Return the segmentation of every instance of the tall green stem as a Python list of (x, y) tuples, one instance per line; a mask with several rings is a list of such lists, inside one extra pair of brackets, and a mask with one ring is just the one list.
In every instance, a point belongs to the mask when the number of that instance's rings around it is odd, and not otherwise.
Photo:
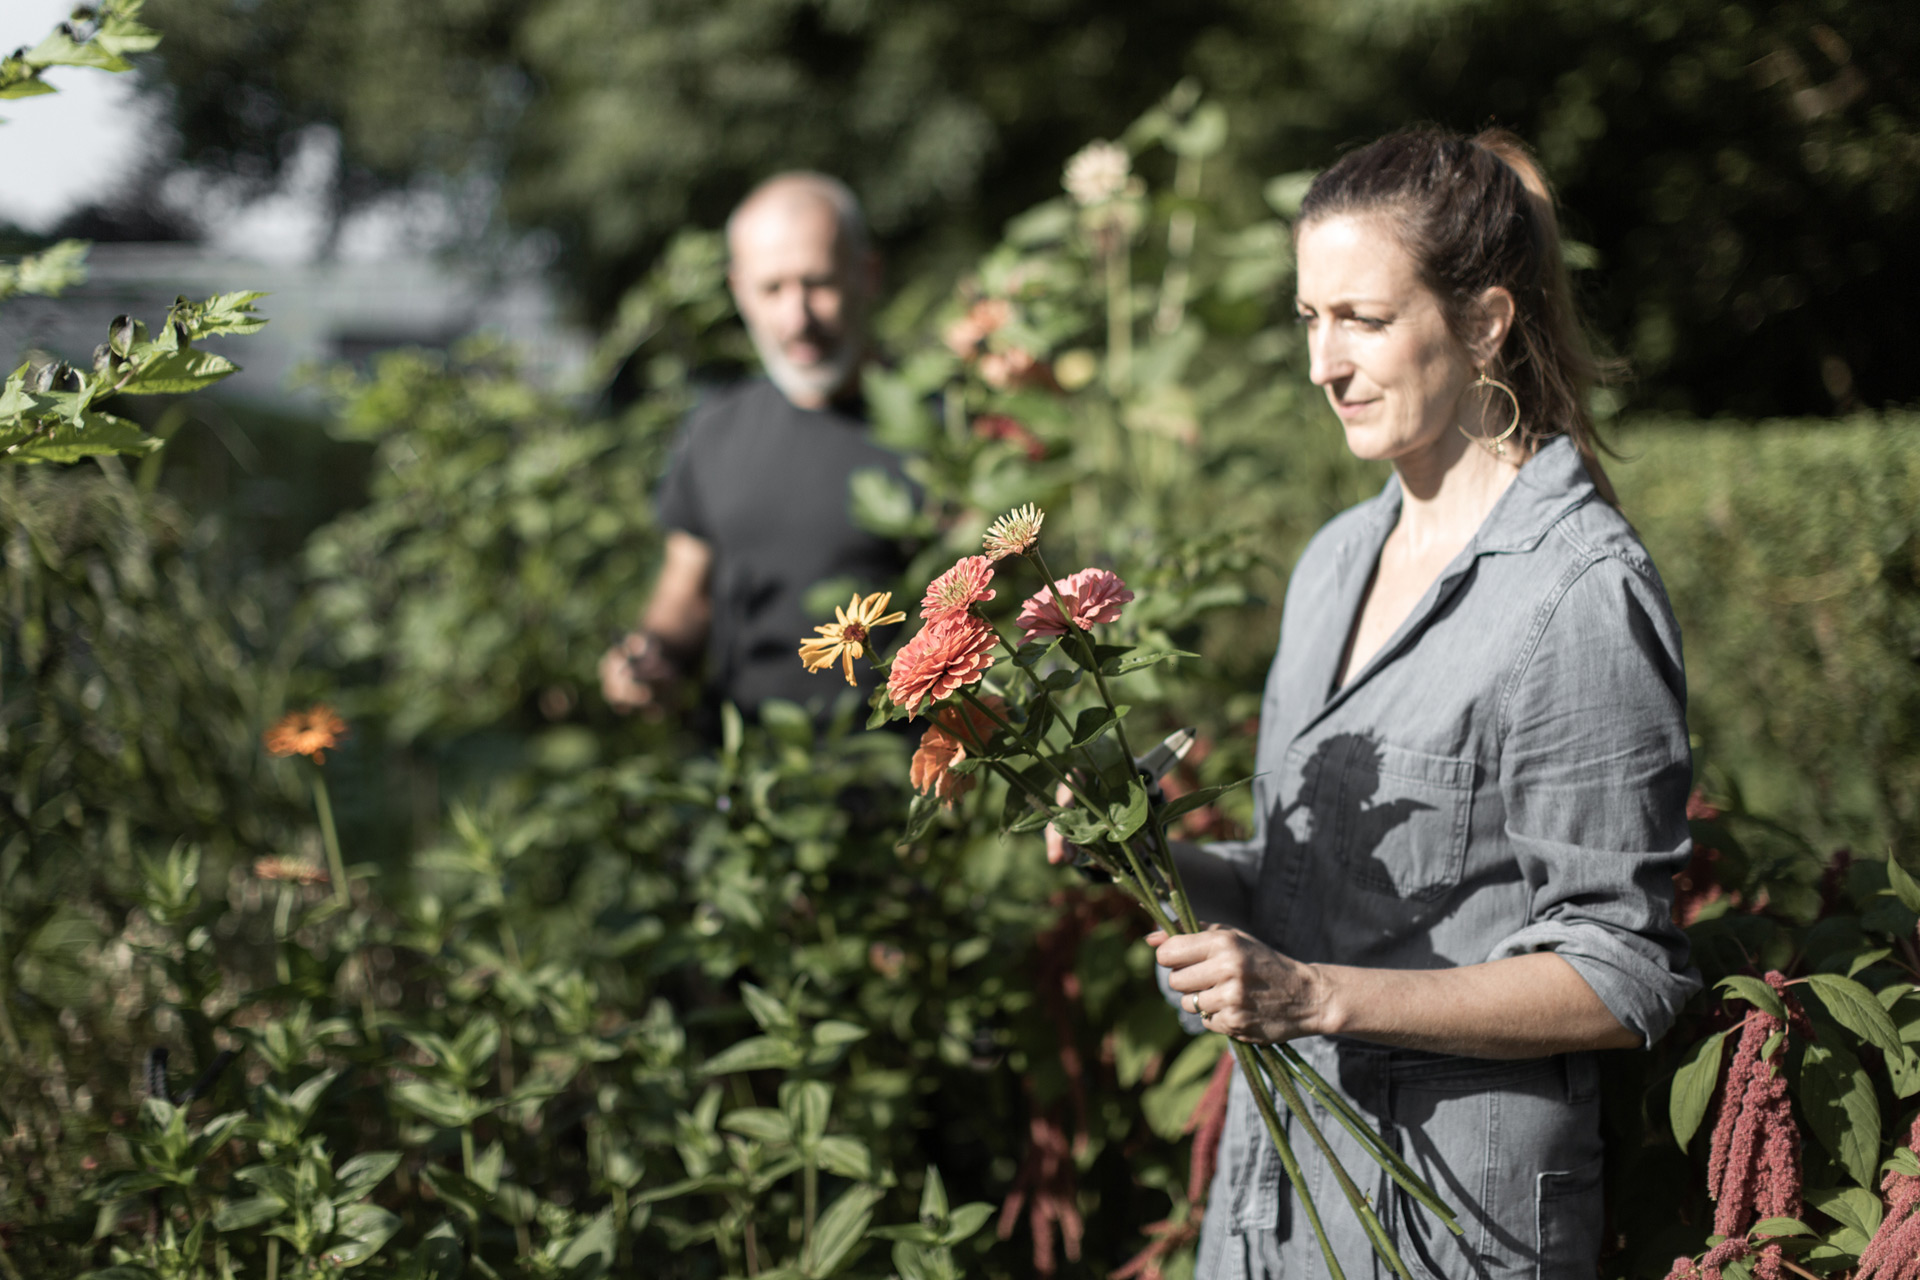
[(328, 791), (323, 774), (315, 770), (313, 793), (336, 900), (343, 909), (351, 906), (351, 895)]
[(1249, 1084), (1258, 1109), (1280, 1156), (1284, 1169), (1314, 1232), (1333, 1280), (1346, 1280), (1333, 1251), (1302, 1171), (1274, 1108), (1271, 1095), (1263, 1085), (1263, 1078), (1252, 1045), (1233, 1040), (1232, 1045), (1243, 1076)]

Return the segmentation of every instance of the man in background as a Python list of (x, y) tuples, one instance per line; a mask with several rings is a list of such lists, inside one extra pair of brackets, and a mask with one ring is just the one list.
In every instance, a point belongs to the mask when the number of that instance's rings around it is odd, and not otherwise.
[(906, 563), (898, 544), (858, 528), (850, 516), (849, 480), (856, 471), (878, 467), (900, 476), (901, 459), (870, 440), (860, 398), (860, 374), (869, 355), (868, 324), (880, 287), (880, 269), (858, 201), (843, 183), (821, 174), (792, 171), (764, 181), (728, 219), (729, 286), (766, 374), (711, 398), (688, 417), (657, 499), (657, 518), (667, 534), (661, 571), (637, 627), (607, 651), (599, 666), (604, 697), (622, 713), (657, 707), (706, 660), (706, 709), (730, 700), (751, 718), (767, 699), (784, 698), (824, 711), (844, 682), (804, 671), (795, 651), (820, 618), (809, 617), (803, 602), (816, 583), (844, 579), (869, 591), (887, 586)]

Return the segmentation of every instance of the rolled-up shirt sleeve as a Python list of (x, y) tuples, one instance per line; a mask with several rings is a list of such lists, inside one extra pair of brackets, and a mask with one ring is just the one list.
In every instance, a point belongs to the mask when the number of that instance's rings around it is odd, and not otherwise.
[(1504, 697), (1499, 781), (1510, 842), (1530, 893), (1529, 922), (1494, 946), (1488, 959), (1550, 950), (1574, 966), (1620, 1023), (1651, 1045), (1665, 1032), (1700, 981), (1688, 965), (1687, 938), (1671, 920), (1672, 876), (1687, 864), (1691, 850), (1685, 811), (1691, 775), (1679, 633), (1652, 572), (1606, 556), (1578, 569), (1518, 663)]

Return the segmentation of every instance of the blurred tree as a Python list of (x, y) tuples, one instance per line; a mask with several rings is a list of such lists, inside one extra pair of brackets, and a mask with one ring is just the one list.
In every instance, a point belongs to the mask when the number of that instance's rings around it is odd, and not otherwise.
[(1286, 0), (1123, 0), (920, 0), (910, 5), (854, 0), (651, 0), (420, 0), (405, 7), (357, 0), (317, 7), (292, 0), (153, 0), (147, 15), (168, 37), (154, 81), (168, 90), (186, 162), (264, 185), (280, 174), (314, 125), (337, 130), (336, 212), (426, 179), (496, 194), (485, 206), (508, 227), (556, 232), (564, 266), (590, 312), (602, 316), (674, 229), (690, 221), (712, 227), (753, 180), (776, 167), (808, 164), (844, 174), (868, 200), (876, 226), (908, 267), (966, 251), (1014, 212), (1056, 190), (1059, 162), (1089, 135), (1111, 135), (1186, 74), (1232, 109), (1231, 163), (1210, 168), (1217, 193), (1255, 200), (1259, 176), (1321, 165), (1342, 146), (1423, 118), (1467, 129), (1498, 121), (1539, 146), (1587, 246), (1592, 307), (1611, 346), (1634, 363), (1636, 403), (1699, 413), (1804, 414), (1920, 398), (1920, 371), (1901, 355), (1920, 335), (1908, 298), (1919, 285), (1920, 31), (1907, 0)]

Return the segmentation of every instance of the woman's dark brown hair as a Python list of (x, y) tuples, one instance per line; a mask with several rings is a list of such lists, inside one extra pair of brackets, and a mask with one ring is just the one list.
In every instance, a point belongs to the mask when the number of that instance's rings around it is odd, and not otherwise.
[(1529, 446), (1562, 433), (1570, 436), (1602, 497), (1618, 505), (1598, 456), (1599, 443), (1586, 401), (1599, 371), (1575, 311), (1550, 188), (1523, 142), (1505, 130), (1489, 130), (1470, 138), (1430, 128), (1392, 134), (1345, 156), (1315, 179), (1302, 203), (1296, 226), (1337, 215), (1380, 214), (1387, 218), (1441, 304), (1451, 330), (1464, 341), (1473, 309), (1486, 289), (1499, 286), (1511, 293), (1517, 310), (1508, 337), (1487, 372), (1513, 388), (1521, 410), (1520, 431)]

